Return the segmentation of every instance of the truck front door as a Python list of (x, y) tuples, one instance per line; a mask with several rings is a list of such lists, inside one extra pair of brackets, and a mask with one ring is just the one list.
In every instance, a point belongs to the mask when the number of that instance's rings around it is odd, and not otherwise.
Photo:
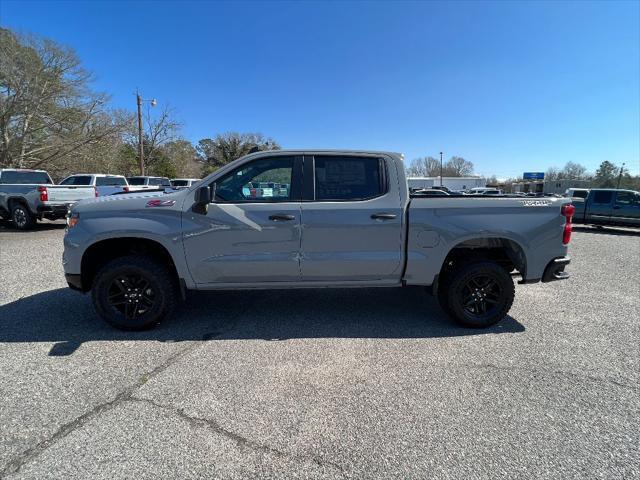
[(398, 189), (396, 172), (389, 172), (394, 166), (378, 156), (356, 155), (317, 155), (304, 157), (304, 185), (302, 209), (302, 254), (301, 269), (303, 281), (327, 283), (339, 283), (353, 281), (390, 282), (399, 280), (402, 268), (403, 210)]
[[(209, 205), (206, 215), (188, 210), (183, 215), (183, 241), (187, 263), (195, 283), (200, 285), (241, 284), (261, 284), (274, 282), (295, 281), (300, 280), (300, 189), (302, 158), (291, 156), (269, 156), (249, 161), (216, 180), (214, 201)], [(262, 183), (278, 183), (280, 188), (257, 188), (253, 186)]]
[(640, 226), (640, 195), (638, 192), (628, 191), (617, 191), (611, 215), (611, 222), (623, 225), (636, 226)]

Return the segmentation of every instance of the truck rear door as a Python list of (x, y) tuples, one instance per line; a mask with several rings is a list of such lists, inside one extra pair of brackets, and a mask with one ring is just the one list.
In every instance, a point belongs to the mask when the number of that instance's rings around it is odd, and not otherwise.
[(48, 203), (72, 203), (82, 199), (91, 198), (95, 196), (95, 191), (93, 187), (93, 175), (74, 175), (63, 180), (60, 185), (48, 187)]
[(613, 191), (609, 190), (592, 190), (587, 201), (585, 216), (585, 221), (588, 223), (609, 223), (613, 206)]
[(301, 272), (303, 281), (337, 283), (353, 281), (389, 282), (400, 278), (402, 266), (403, 210), (397, 184), (396, 172), (390, 170), (396, 167), (376, 155), (326, 155), (304, 156), (304, 181), (302, 211), (302, 247)]

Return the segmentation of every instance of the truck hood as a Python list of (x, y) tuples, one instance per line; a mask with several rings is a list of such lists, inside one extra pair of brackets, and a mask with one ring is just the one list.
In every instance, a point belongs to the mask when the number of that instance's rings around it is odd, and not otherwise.
[(123, 194), (111, 195), (82, 200), (76, 203), (72, 208), (72, 212), (97, 212), (102, 211), (106, 212), (113, 211), (131, 210), (133, 211), (146, 208), (146, 205), (150, 198), (161, 198), (164, 200), (174, 200), (176, 205), (179, 205), (186, 192), (182, 191), (167, 193), (160, 191), (135, 191), (131, 193)]

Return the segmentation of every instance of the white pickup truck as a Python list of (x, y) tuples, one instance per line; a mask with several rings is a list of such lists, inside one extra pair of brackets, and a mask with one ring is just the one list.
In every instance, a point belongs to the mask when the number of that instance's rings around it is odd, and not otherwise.
[(13, 169), (0, 169), (0, 217), (11, 219), (17, 229), (26, 230), (33, 227), (37, 220), (47, 219), (52, 220), (60, 219), (65, 217), (70, 206), (80, 200), (95, 197), (97, 192), (93, 186), (65, 186), (55, 185), (47, 172), (43, 170)]

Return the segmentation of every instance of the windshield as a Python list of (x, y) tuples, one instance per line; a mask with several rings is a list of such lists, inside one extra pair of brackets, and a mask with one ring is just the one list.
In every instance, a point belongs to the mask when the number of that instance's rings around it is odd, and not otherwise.
[(129, 185), (145, 185), (145, 178), (143, 177), (129, 177), (128, 180)]
[(183, 187), (188, 186), (189, 182), (188, 180), (172, 180), (171, 182), (172, 186), (177, 187)]
[(49, 176), (46, 172), (28, 171), (3, 171), (0, 175), (0, 184), (53, 184)]
[(108, 176), (104, 177), (96, 177), (96, 186), (126, 186), (127, 183), (124, 177), (112, 176)]

